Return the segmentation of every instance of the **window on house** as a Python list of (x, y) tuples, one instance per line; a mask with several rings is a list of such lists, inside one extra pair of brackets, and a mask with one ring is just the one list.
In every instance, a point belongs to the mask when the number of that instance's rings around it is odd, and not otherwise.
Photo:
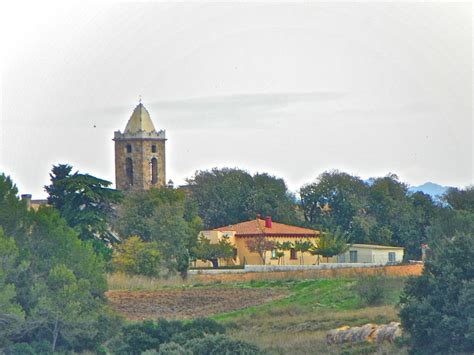
[(236, 260), (237, 258), (238, 252), (237, 248), (233, 248), (233, 259)]
[(126, 175), (127, 181), (129, 185), (133, 185), (133, 162), (131, 158), (127, 158), (125, 164)]
[(297, 259), (297, 253), (295, 249), (293, 248), (291, 248), (290, 251), (290, 259), (293, 260)]
[(339, 255), (338, 256), (338, 263), (343, 263), (347, 262), (345, 261), (346, 257), (345, 259), (345, 254), (341, 254)]
[(151, 182), (152, 184), (156, 184), (157, 183), (158, 175), (158, 168), (157, 159), (152, 157), (150, 166), (151, 170)]
[(158, 152), (157, 151), (157, 149), (156, 145), (152, 145), (151, 147), (151, 151), (154, 153)]
[(357, 251), (350, 251), (350, 262), (352, 263), (356, 263), (358, 262), (358, 258)]
[(130, 144), (128, 144), (127, 143), (126, 148), (127, 153), (131, 153), (132, 151), (132, 145)]
[(389, 263), (395, 263), (396, 261), (396, 253), (394, 252), (389, 252), (388, 255), (388, 259)]
[(271, 252), (271, 257), (272, 259), (276, 259), (277, 257), (276, 252), (277, 254), (277, 250), (276, 249), (272, 249)]

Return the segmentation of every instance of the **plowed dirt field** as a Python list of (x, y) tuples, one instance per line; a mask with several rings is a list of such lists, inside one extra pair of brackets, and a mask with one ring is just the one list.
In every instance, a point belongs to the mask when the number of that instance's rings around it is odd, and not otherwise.
[(162, 290), (154, 291), (110, 291), (106, 293), (110, 304), (115, 309), (129, 320), (138, 320), (163, 318), (174, 319), (187, 319), (208, 316), (213, 314), (222, 313), (257, 305), (267, 302), (285, 297), (287, 293), (280, 290), (268, 289), (220, 288), (208, 289), (197, 289)]

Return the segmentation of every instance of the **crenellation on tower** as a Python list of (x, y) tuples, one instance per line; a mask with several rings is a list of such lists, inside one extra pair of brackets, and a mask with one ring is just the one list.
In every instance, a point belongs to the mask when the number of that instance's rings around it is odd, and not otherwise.
[(165, 130), (156, 131), (152, 121), (148, 112), (140, 101), (134, 110), (129, 120), (123, 133), (119, 131), (114, 132), (115, 150), (115, 160), (116, 188), (120, 190), (147, 190), (153, 187), (158, 187), (165, 186), (166, 182), (166, 157), (165, 150), (166, 134)]

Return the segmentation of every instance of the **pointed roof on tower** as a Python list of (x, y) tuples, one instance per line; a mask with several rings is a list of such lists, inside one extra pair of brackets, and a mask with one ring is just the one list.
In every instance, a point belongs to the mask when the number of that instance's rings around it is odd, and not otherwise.
[(151, 119), (149, 113), (142, 103), (140, 102), (135, 108), (126, 126), (124, 133), (133, 133), (146, 132), (150, 133), (152, 132), (156, 132), (155, 128)]

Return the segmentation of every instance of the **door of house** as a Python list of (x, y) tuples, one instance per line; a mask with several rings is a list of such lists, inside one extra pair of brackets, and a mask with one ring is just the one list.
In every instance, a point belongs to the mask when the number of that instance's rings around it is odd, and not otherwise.
[(357, 263), (358, 261), (357, 251), (350, 251), (350, 262), (353, 263)]

